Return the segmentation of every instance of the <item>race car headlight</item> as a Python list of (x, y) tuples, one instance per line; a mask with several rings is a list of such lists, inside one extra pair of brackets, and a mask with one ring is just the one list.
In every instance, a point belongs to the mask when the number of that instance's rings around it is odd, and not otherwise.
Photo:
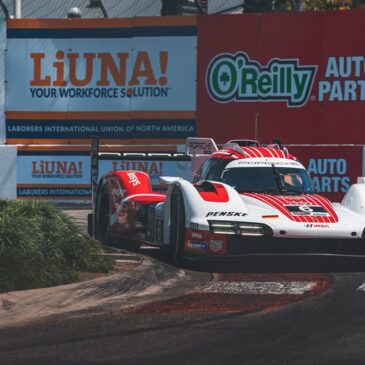
[(226, 234), (246, 236), (263, 236), (272, 235), (273, 233), (272, 229), (268, 226), (264, 224), (247, 222), (210, 221), (210, 232), (218, 234)]
[(255, 223), (239, 223), (238, 226), (239, 233), (238, 231), (237, 233), (244, 236), (263, 236), (265, 232), (264, 233), (264, 229), (263, 225)]
[(210, 229), (212, 233), (225, 234), (236, 234), (236, 224), (235, 222), (215, 221), (211, 221), (210, 224)]

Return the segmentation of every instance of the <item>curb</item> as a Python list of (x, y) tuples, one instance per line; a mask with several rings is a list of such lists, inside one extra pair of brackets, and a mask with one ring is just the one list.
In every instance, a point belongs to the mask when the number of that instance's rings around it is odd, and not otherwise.
[(8, 327), (41, 320), (51, 316), (77, 316), (96, 314), (105, 314), (147, 304), (153, 301), (171, 299), (176, 296), (180, 296), (204, 286), (211, 279), (211, 275), (207, 273), (198, 273), (180, 269), (153, 259), (136, 255), (131, 255), (133, 259), (141, 260), (141, 264), (128, 271), (88, 281), (55, 287), (12, 292), (0, 294), (0, 327)]

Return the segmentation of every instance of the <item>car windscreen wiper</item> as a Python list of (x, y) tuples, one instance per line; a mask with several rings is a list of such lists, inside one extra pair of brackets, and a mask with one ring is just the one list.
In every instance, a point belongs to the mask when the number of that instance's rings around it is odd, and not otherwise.
[(284, 191), (285, 195), (302, 195), (305, 193), (301, 190), (293, 189), (285, 189)]
[(256, 189), (248, 192), (252, 193), (256, 193), (271, 194), (280, 194), (283, 192), (281, 191), (277, 188), (266, 188), (261, 189)]
[(273, 162), (271, 165), (274, 172), (276, 182), (279, 189), (281, 193), (285, 192), (285, 188), (284, 184), (282, 180), (279, 172)]

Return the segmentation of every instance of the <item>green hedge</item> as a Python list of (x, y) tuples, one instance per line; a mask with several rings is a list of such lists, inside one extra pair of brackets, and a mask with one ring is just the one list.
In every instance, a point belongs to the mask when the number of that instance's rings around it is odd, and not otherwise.
[(82, 232), (63, 211), (57, 207), (46, 202), (38, 201), (14, 201), (0, 200), (0, 291), (6, 291), (18, 289), (26, 289), (63, 284), (77, 281), (77, 271), (108, 272), (113, 266), (112, 261), (98, 255), (102, 250), (101, 245)]

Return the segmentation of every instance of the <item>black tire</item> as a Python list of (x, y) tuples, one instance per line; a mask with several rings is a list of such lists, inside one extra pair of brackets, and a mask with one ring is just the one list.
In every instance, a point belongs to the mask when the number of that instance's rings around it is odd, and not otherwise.
[(107, 245), (111, 245), (112, 243), (110, 232), (110, 214), (109, 199), (108, 195), (107, 190), (101, 191), (101, 196), (99, 200), (99, 205), (97, 210), (96, 221), (96, 237), (102, 244)]
[(177, 265), (182, 263), (184, 254), (185, 230), (185, 212), (184, 201), (183, 196), (180, 189), (176, 188), (172, 193), (171, 208), (171, 235), (170, 235), (172, 250), (172, 261)]
[(137, 241), (125, 239), (120, 239), (118, 240), (114, 239), (113, 242), (114, 242), (113, 245), (121, 249), (135, 253), (138, 252), (141, 246), (141, 243)]

